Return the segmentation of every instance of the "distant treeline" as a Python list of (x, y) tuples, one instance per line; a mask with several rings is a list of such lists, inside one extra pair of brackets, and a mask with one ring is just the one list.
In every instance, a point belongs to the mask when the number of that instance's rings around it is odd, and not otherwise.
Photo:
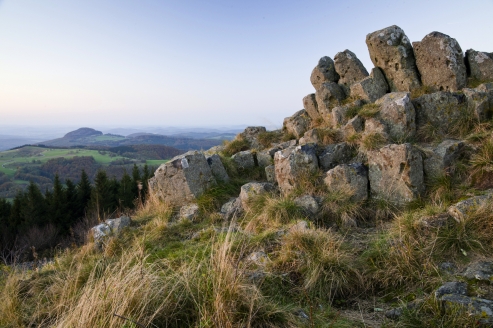
[(26, 255), (30, 247), (35, 247), (37, 252), (62, 244), (80, 242), (88, 228), (92, 225), (116, 212), (125, 212), (144, 202), (147, 194), (147, 183), (152, 174), (146, 164), (141, 171), (138, 166), (134, 165), (131, 174), (124, 172), (121, 179), (109, 178), (107, 172), (99, 169), (92, 184), (86, 171), (82, 170), (78, 183), (74, 183), (69, 179), (65, 180), (64, 186), (56, 173), (54, 178), (52, 190), (43, 193), (35, 182), (31, 181), (25, 192), (19, 191), (11, 202), (0, 198), (0, 255), (5, 262), (10, 262)]

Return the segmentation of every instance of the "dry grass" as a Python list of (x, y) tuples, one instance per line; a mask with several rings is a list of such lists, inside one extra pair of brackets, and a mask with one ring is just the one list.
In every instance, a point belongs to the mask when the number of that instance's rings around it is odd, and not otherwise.
[(282, 132), (278, 130), (274, 131), (270, 131), (262, 132), (258, 134), (258, 141), (260, 145), (264, 148), (268, 148), (274, 143), (280, 142), (282, 137)]
[(230, 141), (226, 141), (224, 142), (225, 148), (222, 152), (227, 156), (231, 156), (241, 151), (249, 150), (250, 146), (250, 145), (248, 141), (243, 139), (237, 139)]
[(373, 150), (381, 148), (381, 147), (387, 143), (387, 139), (380, 133), (375, 132), (371, 132), (371, 133), (366, 134), (365, 133), (361, 139), (361, 146), (363, 150)]
[(493, 172), (493, 139), (489, 138), (488, 140), (484, 141), (476, 153), (472, 155), (470, 162), (472, 170), (471, 172), (471, 176), (474, 180), (478, 180), (482, 178), (486, 174)]

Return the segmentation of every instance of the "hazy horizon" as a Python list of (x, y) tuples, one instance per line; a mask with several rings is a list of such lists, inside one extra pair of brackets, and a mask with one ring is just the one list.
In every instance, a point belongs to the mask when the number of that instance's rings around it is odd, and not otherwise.
[(402, 2), (378, 0), (370, 2), (362, 1), (329, 2), (325, 1), (269, 1), (229, 2), (225, 0), (174, 2), (96, 0), (78, 1), (52, 0), (48, 1), (0, 0), (0, 126), (39, 126), (44, 125), (80, 127), (117, 126), (179, 126), (256, 125), (281, 127), (283, 119), (302, 109), (302, 98), (314, 90), (309, 81), (311, 71), (321, 56), (334, 57), (337, 52), (349, 49), (357, 55), (369, 71), (372, 67), (365, 42), (366, 34), (395, 24), (402, 27), (411, 41), (418, 41), (431, 31), (439, 31), (456, 38), (464, 51), (470, 48), (493, 53), (493, 40), (490, 36), (493, 26), (493, 2), (486, 0), (471, 1), (466, 5), (461, 1), (426, 1)]

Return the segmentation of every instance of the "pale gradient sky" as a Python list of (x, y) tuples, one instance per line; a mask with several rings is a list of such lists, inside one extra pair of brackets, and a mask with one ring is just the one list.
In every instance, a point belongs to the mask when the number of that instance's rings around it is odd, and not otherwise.
[(327, 55), (333, 58), (337, 52), (350, 49), (361, 59), (369, 71), (372, 67), (365, 42), (365, 34), (395, 24), (401, 27), (412, 41), (420, 41), (428, 32), (439, 31), (456, 38), (464, 51), (470, 48), (493, 53), (493, 0), (449, 1), (309, 1), (305, 0), (271, 1), (267, 0), (233, 1), (213, 0), (209, 1), (91, 0), (0, 0), (0, 125), (32, 125), (55, 124), (77, 126), (106, 125), (137, 126), (202, 125), (282, 125), (283, 118), (302, 108), (302, 97), (314, 91), (309, 80), (310, 73), (320, 57)]

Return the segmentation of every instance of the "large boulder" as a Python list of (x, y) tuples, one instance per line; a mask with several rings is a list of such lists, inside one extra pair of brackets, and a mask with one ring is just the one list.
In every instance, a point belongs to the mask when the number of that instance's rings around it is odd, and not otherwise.
[(401, 28), (394, 25), (371, 33), (366, 36), (366, 43), (370, 53), (370, 57), (374, 65), (382, 70), (389, 85), (391, 91), (411, 91), (421, 86), (415, 60), (414, 53), (411, 43)]
[(368, 71), (354, 53), (346, 49), (342, 52), (337, 53), (334, 59), (335, 69), (338, 74), (340, 78), (338, 82), (343, 88), (346, 94), (349, 95), (350, 87), (353, 84), (363, 79), (369, 75)]
[(236, 139), (245, 140), (249, 143), (251, 148), (259, 149), (261, 146), (258, 141), (258, 136), (260, 133), (264, 133), (266, 132), (266, 128), (261, 126), (257, 126), (255, 127), (248, 127), (241, 133), (236, 136)]
[(355, 149), (346, 143), (342, 142), (344, 143), (332, 144), (327, 146), (319, 156), (319, 164), (321, 168), (325, 171), (329, 170), (335, 167), (340, 164), (347, 164), (354, 157), (355, 153)]
[(432, 32), (424, 37), (421, 42), (413, 42), (414, 50), (418, 69), (421, 75), (421, 80), (423, 85), (428, 86), (438, 91), (458, 91), (467, 85), (467, 76), (462, 49), (456, 40), (445, 34), (438, 32)]
[(313, 93), (308, 95), (303, 98), (303, 105), (306, 112), (314, 122), (322, 119), (322, 117), (319, 112), (318, 110), (318, 106), (316, 98), (316, 95)]
[(350, 200), (357, 201), (365, 201), (368, 197), (368, 172), (366, 167), (361, 163), (353, 163), (351, 164), (341, 164), (330, 170), (326, 174), (324, 181), (329, 190), (349, 189), (353, 194)]
[(276, 152), (274, 158), (276, 179), (282, 192), (287, 193), (295, 188), (300, 175), (318, 170), (318, 160), (316, 154), (316, 148), (312, 145), (302, 145), (300, 146), (292, 147)]
[(377, 150), (367, 152), (369, 171), (370, 188), (372, 196), (389, 200), (393, 203), (400, 205), (418, 198), (425, 190), (423, 175), (423, 166), (421, 154), (410, 144), (391, 144)]
[(377, 67), (372, 69), (371, 75), (353, 84), (350, 88), (350, 92), (351, 96), (357, 98), (371, 102), (375, 101), (384, 95), (389, 91), (389, 86), (385, 77), (380, 69)]
[(318, 90), (323, 83), (330, 82), (336, 82), (339, 80), (339, 76), (335, 70), (334, 61), (330, 57), (326, 56), (320, 59), (317, 65), (313, 70), (311, 74), (310, 80), (315, 90)]
[(312, 143), (319, 143), (320, 141), (320, 139), (318, 129), (312, 129), (305, 132), (302, 138), (299, 139), (299, 144), (302, 145)]
[(230, 220), (236, 217), (240, 216), (244, 213), (244, 209), (240, 198), (238, 197), (230, 200), (224, 204), (222, 206), (220, 212), (226, 220)]
[(273, 164), (273, 158), (268, 151), (259, 151), (261, 152), (257, 152), (256, 155), (257, 165), (260, 167), (266, 167), (272, 164)]
[(229, 181), (229, 177), (219, 155), (218, 154), (214, 154), (214, 155), (206, 157), (207, 162), (209, 165), (211, 169), (212, 173), (216, 180), (216, 181), (227, 182)]
[(403, 140), (409, 137), (414, 137), (416, 130), (416, 116), (415, 109), (410, 99), (409, 93), (403, 92), (396, 93), (390, 93), (384, 96), (375, 102), (375, 104), (380, 106), (380, 110), (375, 118), (379, 119), (386, 127), (386, 132), (391, 139), (396, 140)]
[(493, 53), (482, 52), (470, 49), (466, 51), (465, 59), (466, 58), (465, 62), (469, 75), (473, 78), (480, 81), (493, 81)]
[(174, 206), (181, 206), (194, 201), (208, 189), (216, 184), (212, 171), (204, 155), (197, 151), (190, 151), (172, 159), (168, 162), (160, 166), (156, 171), (154, 177), (149, 180), (150, 191), (160, 199)]
[(304, 133), (310, 128), (311, 124), (311, 120), (306, 111), (304, 109), (297, 112), (290, 117), (285, 118), (283, 124), (283, 129), (289, 133), (294, 135), (298, 139), (303, 136)]
[(427, 94), (412, 100), (414, 106), (416, 111), (416, 124), (418, 131), (424, 128), (433, 129), (434, 133), (442, 136), (449, 134), (458, 128), (460, 124), (464, 124), (465, 121), (473, 119), (475, 114), (469, 109), (466, 97), (463, 93), (451, 92), (438, 92)]
[(318, 105), (318, 111), (320, 115), (325, 122), (330, 124), (330, 114), (333, 107), (339, 106), (344, 99), (345, 98), (345, 94), (343, 90), (337, 83), (333, 82), (327, 82), (322, 84), (316, 92), (316, 101)]

